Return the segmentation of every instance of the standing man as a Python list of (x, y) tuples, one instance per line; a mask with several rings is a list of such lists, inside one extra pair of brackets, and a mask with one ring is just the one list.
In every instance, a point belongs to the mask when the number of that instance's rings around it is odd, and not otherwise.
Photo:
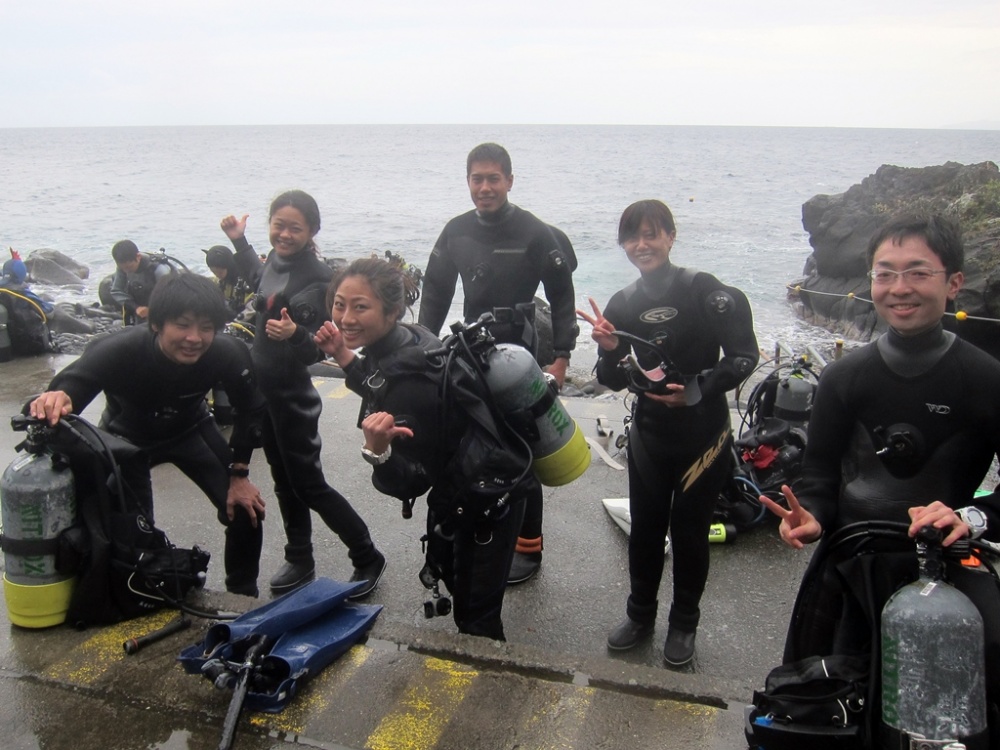
[(175, 272), (174, 267), (164, 258), (151, 260), (139, 252), (135, 243), (130, 240), (121, 240), (112, 247), (112, 256), (116, 265), (116, 271), (112, 280), (110, 294), (116, 305), (122, 309), (124, 321), (128, 325), (147, 319), (150, 295), (156, 283), (160, 278)]
[[(259, 491), (249, 480), (249, 463), (253, 450), (262, 444), (262, 425), (267, 405), (258, 390), (249, 351), (244, 343), (219, 332), (229, 319), (228, 310), (213, 281), (184, 271), (159, 282), (149, 300), (149, 326), (136, 326), (93, 340), (79, 358), (53, 377), (48, 389), (28, 405), (29, 414), (55, 425), (63, 415), (82, 412), (102, 390), (107, 404), (100, 420), (101, 428), (146, 450), (151, 466), (172, 462), (206, 494), (216, 507), (219, 521), (226, 526), (225, 563), (227, 591), (256, 597), (265, 507)], [(228, 444), (212, 419), (205, 402), (206, 393), (218, 383), (224, 387), (235, 409), (234, 428)], [(141, 487), (135, 487), (149, 517), (153, 517), (151, 482), (147, 473)]]
[[(567, 236), (510, 202), (507, 195), (514, 185), (510, 155), (502, 146), (486, 142), (474, 148), (467, 157), (467, 181), (475, 209), (449, 220), (435, 244), (425, 273), (418, 322), (438, 335), (448, 315), (459, 275), (463, 281), (465, 322), (472, 322), (485, 312), (493, 312), (498, 322), (489, 329), (499, 343), (519, 344), (538, 356), (538, 340), (533, 299), (541, 282), (551, 308), (553, 360), (546, 368), (561, 388), (578, 333), (572, 273), (576, 266), (575, 254)], [(542, 489), (535, 479), (527, 489), (527, 507), (508, 581), (511, 585), (527, 581), (537, 572), (542, 560)]]

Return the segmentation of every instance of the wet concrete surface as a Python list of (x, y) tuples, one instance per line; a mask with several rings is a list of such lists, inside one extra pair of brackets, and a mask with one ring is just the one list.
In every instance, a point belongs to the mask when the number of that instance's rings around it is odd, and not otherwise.
[[(366, 643), (354, 648), (307, 685), (283, 713), (244, 716), (235, 748), (278, 748), (292, 742), (309, 747), (417, 750), (455, 748), (743, 748), (742, 707), (780, 657), (788, 617), (809, 553), (787, 549), (768, 525), (712, 549), (712, 568), (703, 601), (695, 662), (686, 672), (671, 672), (661, 665), (672, 580), (665, 574), (660, 596), (661, 612), (654, 635), (631, 652), (608, 652), (606, 634), (621, 618), (628, 592), (626, 537), (604, 512), (601, 498), (627, 496), (627, 475), (603, 462), (595, 450), (588, 472), (568, 486), (546, 489), (544, 562), (537, 577), (508, 591), (503, 609), (507, 644), (458, 635), (450, 617), (424, 618), (427, 593), (416, 578), (422, 564), (423, 509), (419, 501), (412, 520), (402, 519), (398, 502), (377, 493), (370, 483), (370, 468), (360, 457), (361, 436), (356, 424), (359, 399), (334, 378), (316, 380), (325, 403), (321, 426), (327, 477), (361, 512), (390, 565), (371, 602), (385, 606)], [(0, 718), (4, 749), (216, 748), (229, 696), (199, 677), (185, 674), (174, 661), (181, 648), (199, 640), (207, 621), (126, 658), (121, 642), (168, 623), (176, 614), (165, 612), (112, 627), (77, 632), (65, 626), (35, 631), (11, 626), (0, 611)], [(157, 467), (153, 473), (157, 523), (179, 547), (199, 545), (213, 553), (206, 590), (197, 595), (202, 606), (246, 610), (267, 599), (266, 582), (281, 564), (284, 540), (263, 454), (253, 459), (250, 475), (269, 502), (261, 580), (264, 597), (259, 601), (223, 594), (222, 529), (208, 500), (172, 466)], [(54, 356), (0, 363), (0, 463), (10, 463), (19, 437), (5, 422), (71, 358)], [(627, 411), (620, 396), (563, 399), (587, 437), (596, 437), (596, 417), (605, 415), (617, 434)], [(317, 574), (345, 581), (352, 571), (344, 546), (314, 515)], [(102, 404), (94, 403), (83, 415), (96, 423)]]

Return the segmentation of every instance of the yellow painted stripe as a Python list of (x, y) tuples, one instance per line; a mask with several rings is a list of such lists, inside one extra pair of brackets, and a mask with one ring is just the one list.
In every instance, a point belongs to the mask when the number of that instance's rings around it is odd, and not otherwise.
[(588, 743), (579, 744), (580, 736), (589, 707), (596, 692), (595, 688), (586, 688), (580, 687), (560, 696), (558, 700), (551, 704), (535, 711), (528, 723), (529, 734), (525, 739), (531, 740), (531, 747), (537, 750), (573, 750)]
[(427, 658), (417, 684), (412, 684), (401, 698), (399, 709), (385, 716), (370, 737), (366, 746), (369, 750), (429, 750), (435, 747), (449, 720), (459, 706), (479, 672), (469, 667), (435, 658)]
[(354, 393), (347, 387), (345, 381), (341, 379), (313, 378), (313, 384), (320, 393), (324, 393), (328, 398), (343, 398)]
[(335, 663), (305, 684), (305, 689), (300, 691), (280, 714), (257, 713), (252, 716), (250, 721), (255, 726), (295, 735), (301, 735), (304, 731), (309, 719), (325, 711), (338, 691), (344, 688), (348, 682), (370, 657), (373, 651), (369, 646), (357, 645), (341, 656)]
[(95, 635), (83, 643), (74, 651), (73, 656), (53, 665), (46, 670), (45, 676), (50, 679), (69, 682), (79, 685), (91, 685), (113, 666), (127, 658), (139, 658), (141, 657), (127, 657), (122, 646), (127, 639), (149, 633), (162, 627), (176, 618), (179, 614), (172, 610), (164, 610), (153, 614), (100, 629)]

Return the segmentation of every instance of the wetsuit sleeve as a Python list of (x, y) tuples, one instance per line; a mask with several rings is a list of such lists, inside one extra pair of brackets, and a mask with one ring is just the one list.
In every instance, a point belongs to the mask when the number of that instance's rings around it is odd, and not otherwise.
[(380, 409), (392, 414), (398, 423), (403, 420), (414, 432), (413, 438), (398, 438), (393, 441), (393, 451), (387, 463), (374, 467), (372, 478), (373, 486), (381, 493), (403, 500), (407, 500), (421, 496), (431, 488), (435, 472), (434, 468), (436, 459), (441, 455), (441, 441), (445, 439), (435, 427), (440, 421), (441, 405), (436, 385), (429, 379), (421, 377), (410, 377), (392, 384)]
[(830, 529), (837, 517), (842, 471), (842, 461), (850, 448), (850, 438), (856, 416), (848, 403), (846, 377), (837, 361), (827, 366), (820, 378), (810, 416), (807, 432), (807, 442), (801, 478), (796, 490), (796, 494), (801, 504), (815, 516), (824, 529)]
[[(749, 376), (759, 361), (759, 349), (753, 326), (752, 312), (746, 296), (737, 288), (724, 286), (709, 293), (702, 306), (724, 354), (716, 365), (702, 375), (701, 390), (704, 399), (726, 393), (735, 388)], [(717, 299), (712, 296), (721, 291), (724, 296)]]
[[(572, 274), (575, 258), (571, 244), (568, 252), (561, 245), (555, 233), (549, 228), (548, 237), (551, 241), (544, 247), (543, 267), (541, 281), (545, 291), (545, 296), (551, 307), (553, 355), (557, 357), (563, 356), (568, 358), (570, 353), (576, 346), (579, 329), (576, 319), (576, 301)], [(567, 237), (563, 234), (566, 244), (570, 243)]]
[(118, 306), (129, 308), (130, 306), (134, 311), (134, 303), (128, 291), (128, 282), (126, 273), (120, 269), (117, 269), (114, 274), (109, 294)]
[(237, 463), (248, 463), (254, 449), (261, 447), (263, 442), (263, 425), (267, 410), (266, 401), (258, 389), (249, 349), (242, 343), (222, 333), (217, 339), (217, 344), (223, 344), (231, 354), (227, 357), (227, 369), (222, 381), (224, 389), (234, 409), (234, 424), (229, 444), (233, 451), (233, 461)]
[[(624, 389), (628, 384), (627, 374), (619, 367), (619, 362), (631, 352), (631, 346), (619, 338), (619, 345), (614, 351), (606, 351), (598, 346), (598, 361), (596, 367), (596, 373), (598, 382), (616, 391)], [(625, 316), (625, 312), (622, 298), (620, 294), (615, 294), (602, 314), (617, 330), (623, 330), (622, 325)]]
[(437, 335), (445, 322), (454, 296), (458, 275), (458, 269), (448, 250), (449, 227), (446, 225), (433, 249), (423, 278), (418, 323)]
[(235, 259), (239, 276), (243, 277), (255, 293), (258, 288), (263, 267), (263, 263), (252, 246), (244, 236), (234, 241)]
[(111, 378), (116, 374), (121, 374), (127, 366), (118, 352), (119, 348), (114, 337), (95, 340), (88, 345), (77, 359), (57, 374), (48, 385), (46, 391), (63, 391), (68, 394), (73, 405), (73, 413), (80, 414), (107, 387), (111, 384)]

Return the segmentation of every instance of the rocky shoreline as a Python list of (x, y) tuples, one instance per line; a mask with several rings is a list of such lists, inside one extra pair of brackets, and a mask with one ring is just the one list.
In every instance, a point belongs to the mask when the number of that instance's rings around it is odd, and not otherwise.
[(870, 237), (890, 216), (903, 213), (942, 213), (961, 223), (966, 254), (965, 283), (954, 308), (968, 316), (960, 323), (951, 318), (955, 331), (992, 354), (1000, 357), (1000, 184), (1000, 171), (993, 161), (969, 165), (955, 163), (919, 168), (903, 168), (884, 164), (876, 172), (839, 195), (817, 195), (802, 205), (802, 222), (813, 250), (806, 260), (802, 278), (789, 282), (789, 301), (799, 318), (846, 338), (867, 341), (885, 329), (871, 306), (865, 252)]

